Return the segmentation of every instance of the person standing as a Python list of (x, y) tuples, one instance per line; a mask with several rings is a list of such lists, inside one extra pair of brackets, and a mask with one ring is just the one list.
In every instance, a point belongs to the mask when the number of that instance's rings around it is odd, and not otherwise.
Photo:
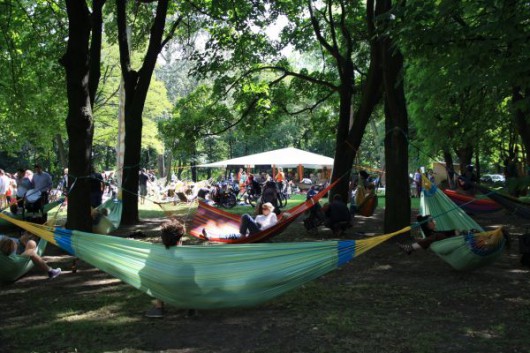
[(63, 195), (67, 196), (68, 192), (68, 168), (64, 168), (63, 175), (59, 183), (58, 187), (62, 193)]
[(421, 196), (422, 184), (422, 175), (421, 170), (422, 169), (418, 168), (415, 173), (413, 177), (413, 180), (415, 188), (415, 193), (414, 197), (419, 197)]
[(146, 195), (147, 195), (147, 184), (149, 180), (149, 176), (146, 172), (146, 168), (142, 168), (139, 175), (139, 188), (140, 200), (140, 204), (144, 204)]
[(40, 164), (35, 164), (34, 167), (35, 172), (34, 172), (32, 181), (34, 190), (40, 191), (42, 199), (43, 204), (47, 204), (49, 199), (49, 192), (52, 187), (52, 179), (51, 175), (44, 171), (43, 170)]
[(94, 167), (91, 167), (90, 180), (90, 197), (91, 207), (95, 208), (102, 204), (102, 197), (105, 186), (103, 177), (101, 173), (98, 173)]
[(282, 168), (280, 167), (279, 166), (277, 174), (275, 176), (275, 180), (278, 186), (279, 191), (283, 191), (284, 187), (285, 175)]
[(0, 169), (0, 209), (4, 209), (5, 208), (9, 205), (7, 199), (7, 193), (10, 188), (10, 184), (11, 184), (10, 178), (6, 175), (3, 169)]

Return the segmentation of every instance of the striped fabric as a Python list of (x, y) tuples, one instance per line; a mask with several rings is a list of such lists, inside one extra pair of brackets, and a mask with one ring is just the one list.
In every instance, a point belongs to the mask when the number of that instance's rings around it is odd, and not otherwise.
[(464, 230), (478, 229), (481, 233), (467, 233), (463, 235), (453, 237), (432, 243), (430, 249), (441, 258), (456, 270), (463, 271), (473, 270), (492, 263), (500, 257), (505, 246), (505, 240), (501, 228), (486, 232), (468, 215), (459, 207), (443, 192), (424, 178), (424, 189), (422, 193), (420, 205), (420, 211), (422, 215), (430, 214), (436, 221), (436, 228), (439, 230), (449, 230), (453, 229)]
[(124, 238), (67, 230), (63, 228), (54, 228), (32, 224), (0, 215), (0, 217), (10, 221), (67, 251), (71, 254), (149, 295), (181, 308), (207, 309), (254, 306), (274, 298), (296, 288), (345, 264), (354, 258), (392, 237), (410, 230), (409, 226), (397, 232), (360, 240), (284, 243), (266, 243), (244, 244), (237, 246), (180, 246), (167, 249), (162, 245)]

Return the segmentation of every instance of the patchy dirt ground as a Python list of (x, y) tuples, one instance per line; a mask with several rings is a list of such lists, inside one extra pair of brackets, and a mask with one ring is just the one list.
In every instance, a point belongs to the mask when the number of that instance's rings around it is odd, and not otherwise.
[[(468, 273), (456, 272), (429, 251), (417, 252), (409, 256), (399, 251), (393, 239), (358, 257), (344, 267), (270, 302), (254, 308), (204, 311), (190, 318), (185, 311), (169, 307), (164, 319), (146, 319), (142, 314), (149, 306), (149, 297), (81, 262), (75, 275), (68, 270), (72, 258), (52, 246), (45, 257), (53, 266), (58, 265), (67, 270), (55, 280), (46, 280), (36, 269), (17, 282), (0, 287), (0, 352), (231, 352), (496, 352), (530, 352), (530, 270), (520, 265), (517, 236), (525, 232), (530, 223), (502, 212), (475, 217), (484, 228), (505, 225), (511, 233), (512, 245), (496, 264)], [(343, 237), (356, 239), (382, 233), (382, 209), (374, 217), (357, 220), (356, 226)], [(330, 236), (329, 231), (322, 231), (314, 238), (304, 232), (298, 220), (283, 234), (275, 238), (275, 242), (322, 239)], [(162, 219), (152, 219), (132, 229), (122, 229), (120, 233), (153, 239)]]

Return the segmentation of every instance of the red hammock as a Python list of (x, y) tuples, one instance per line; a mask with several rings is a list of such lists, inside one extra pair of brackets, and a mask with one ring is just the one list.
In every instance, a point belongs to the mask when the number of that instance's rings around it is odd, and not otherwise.
[[(250, 243), (262, 241), (266, 240), (280, 233), (296, 219), (300, 215), (317, 203), (334, 185), (339, 179), (326, 187), (310, 199), (285, 211), (279, 216), (279, 220), (277, 224), (262, 231), (252, 234), (247, 237), (243, 237), (235, 239), (228, 239), (220, 237), (229, 234), (239, 234), (239, 229), (241, 216), (223, 210), (210, 205), (202, 201), (199, 201), (199, 206), (192, 222), (191, 235), (200, 239), (215, 242), (235, 244)], [(208, 236), (207, 240), (202, 233), (203, 228), (207, 228)], [(288, 217), (284, 216), (288, 213)]]
[(461, 207), (464, 211), (468, 212), (477, 213), (487, 213), (499, 211), (502, 207), (501, 205), (483, 195), (478, 196), (459, 193), (456, 190), (446, 189), (442, 191), (456, 204)]

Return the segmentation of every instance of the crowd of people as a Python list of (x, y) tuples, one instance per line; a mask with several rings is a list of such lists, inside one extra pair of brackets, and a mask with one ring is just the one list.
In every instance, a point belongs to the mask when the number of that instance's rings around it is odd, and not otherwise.
[(8, 173), (0, 168), (0, 208), (5, 209), (9, 207), (13, 213), (17, 213), (20, 208), (24, 207), (24, 203), (31, 204), (35, 203), (44, 204), (48, 203), (50, 196), (50, 192), (53, 187), (51, 174), (44, 171), (40, 164), (35, 164), (33, 170), (20, 168), (14, 173)]

